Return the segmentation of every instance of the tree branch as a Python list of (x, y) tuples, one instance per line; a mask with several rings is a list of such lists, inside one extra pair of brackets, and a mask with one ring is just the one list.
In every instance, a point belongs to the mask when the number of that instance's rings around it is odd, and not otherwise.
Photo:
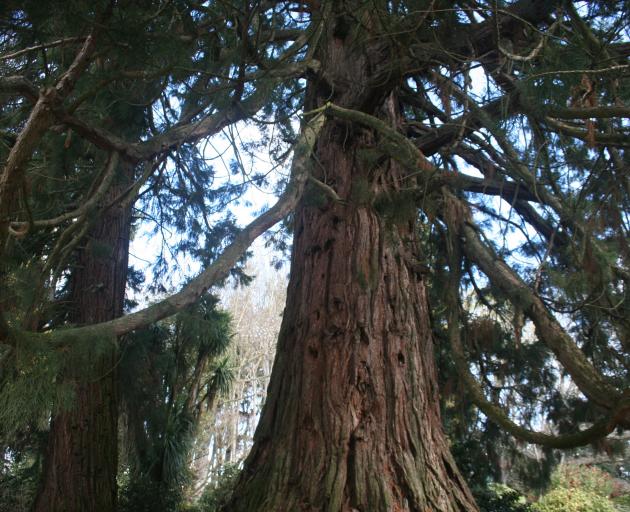
[(42, 341), (63, 344), (87, 337), (102, 336), (119, 336), (144, 327), (176, 313), (196, 301), (214, 284), (228, 274), (230, 270), (253, 241), (264, 232), (288, 215), (296, 206), (302, 194), (309, 174), (310, 156), (326, 117), (321, 115), (315, 117), (303, 128), (302, 133), (295, 147), (291, 176), (291, 180), (275, 205), (257, 218), (236, 235), (234, 240), (215, 261), (177, 293), (141, 310), (107, 322), (87, 326), (56, 330), (45, 333), (22, 333)]
[(54, 41), (33, 46), (29, 47), (4, 55), (0, 55), (0, 61), (5, 60), (13, 59), (20, 56), (30, 52), (40, 50), (40, 49), (51, 48), (62, 45), (70, 43), (83, 42), (87, 38), (83, 37), (72, 37), (68, 38), (65, 38)]
[(19, 94), (25, 97), (32, 102), (37, 102), (39, 95), (39, 91), (27, 78), (20, 76), (9, 76), (7, 77), (0, 77), (0, 93)]
[(0, 255), (4, 249), (6, 239), (10, 232), (9, 228), (10, 218), (14, 211), (26, 165), (41, 138), (54, 121), (52, 111), (54, 104), (60, 104), (72, 89), (79, 77), (86, 67), (95, 49), (95, 32), (92, 32), (86, 39), (81, 49), (68, 69), (61, 77), (55, 86), (40, 91), (38, 100), (33, 108), (24, 128), (20, 133), (9, 154), (0, 179)]
[[(553, 352), (571, 376), (578, 387), (593, 402), (610, 410), (614, 408), (621, 397), (621, 393), (600, 375), (554, 317), (548, 312), (544, 303), (510, 267), (485, 244), (480, 239), (476, 229), (469, 217), (468, 221), (462, 221), (460, 227), (464, 251), (467, 257), (479, 267), (495, 286), (499, 289), (534, 322), (538, 336)], [(457, 200), (462, 208), (468, 208)], [(456, 200), (452, 195), (450, 200)]]
[(446, 244), (450, 270), (447, 297), (449, 307), (447, 331), (454, 361), (460, 376), (466, 385), (466, 389), (475, 404), (490, 419), (515, 437), (524, 441), (549, 447), (565, 449), (586, 445), (611, 433), (619, 423), (623, 423), (630, 410), (630, 394), (620, 395), (611, 412), (603, 419), (597, 422), (587, 429), (579, 432), (557, 436), (533, 431), (517, 425), (501, 407), (486, 398), (482, 388), (470, 371), (460, 335), (461, 318), (460, 313), (459, 290), (462, 258), (460, 240), (458, 236), (462, 234), (461, 229), (466, 224), (452, 225), (459, 219), (455, 211), (464, 207), (455, 197), (449, 195), (445, 197), (446, 209), (444, 216), (449, 227)]

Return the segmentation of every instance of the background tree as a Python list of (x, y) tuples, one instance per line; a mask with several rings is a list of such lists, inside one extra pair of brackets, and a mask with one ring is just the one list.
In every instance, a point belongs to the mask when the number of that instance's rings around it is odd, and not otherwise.
[(153, 328), (135, 332), (121, 360), (120, 382), (124, 413), (124, 454), (123, 473), (128, 481), (122, 492), (121, 510), (175, 510), (191, 480), (189, 464), (198, 428), (204, 416), (213, 410), (220, 394), (228, 392), (233, 376), (228, 359), (224, 356), (231, 339), (230, 315), (216, 309), (216, 299), (210, 296), (177, 315), (172, 321), (164, 321)]
[[(175, 1), (52, 4), (53, 17), (34, 2), (4, 5), (0, 90), (9, 100), (2, 106), (3, 168), (0, 178), (0, 289), (4, 422), (13, 436), (54, 415), (48, 451), (54, 461), (55, 428), (77, 413), (111, 432), (116, 416), (114, 387), (101, 383), (93, 395), (112, 398), (82, 402), (82, 388), (117, 358), (114, 341), (192, 305), (233, 269), (255, 238), (289, 215), (293, 236), (291, 278), (268, 399), (230, 510), (337, 509), (475, 510), (474, 501), (451, 456), (441, 423), (435, 354), (455, 368), (468, 393), (487, 418), (520, 439), (558, 449), (588, 444), (628, 425), (627, 369), (628, 327), (628, 68), (627, 1), (490, 1), (193, 2)], [(185, 233), (174, 249), (198, 258), (205, 268), (177, 293), (118, 319), (121, 286), (99, 281), (78, 286), (81, 258), (109, 239), (98, 227), (111, 227), (107, 215), (136, 203), (159, 225)], [(218, 180), (197, 143), (245, 119), (260, 126), (268, 151), (280, 164), (293, 148), (292, 166), (277, 203), (239, 231), (227, 211), (248, 184), (262, 185), (266, 176), (246, 173), (240, 159), (233, 168), (242, 181)], [(67, 486), (60, 476), (91, 460), (107, 470), (80, 473), (86, 486), (52, 508), (72, 510), (80, 503), (114, 508), (112, 464), (91, 442), (45, 474), (42, 490)], [(99, 316), (74, 293), (103, 285), (101, 297), (117, 297), (108, 317)], [(87, 379), (71, 374), (67, 361), (84, 361)], [(566, 378), (576, 386), (572, 396), (551, 391)], [(553, 420), (554, 432), (535, 432), (541, 417)], [(485, 308), (477, 313), (461, 306), (473, 295)], [(97, 402), (113, 408), (106, 422), (99, 420)], [(47, 155), (68, 155), (81, 148), (65, 166)], [(62, 184), (62, 194), (37, 182)], [(109, 112), (113, 105), (126, 105), (125, 113)], [(303, 112), (299, 134), (294, 127), (297, 113)], [(87, 483), (100, 490), (87, 499)]]
[(228, 286), (221, 292), (221, 304), (231, 313), (234, 336), (227, 351), (234, 378), (233, 383), (228, 393), (219, 397), (213, 414), (206, 415), (195, 440), (193, 470), (195, 474), (195, 495), (211, 491), (205, 487), (215, 487), (221, 480), (221, 475), (240, 466), (251, 447), (260, 412), (265, 400), (285, 301), (286, 281), (281, 274), (270, 269), (267, 261), (258, 260), (256, 265), (247, 265), (246, 272), (257, 277), (251, 285), (236, 288)]

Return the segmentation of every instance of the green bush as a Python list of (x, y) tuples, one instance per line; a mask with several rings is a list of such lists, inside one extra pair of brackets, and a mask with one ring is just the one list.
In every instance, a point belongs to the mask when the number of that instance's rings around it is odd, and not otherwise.
[(630, 494), (626, 494), (613, 498), (613, 502), (618, 512), (630, 512)]
[(160, 482), (156, 482), (145, 476), (138, 475), (126, 481), (122, 481), (119, 488), (119, 499), (118, 508), (119, 512), (173, 512), (179, 510), (183, 497), (182, 489), (175, 486), (166, 486)]
[(484, 488), (473, 489), (473, 493), (481, 512), (528, 512), (532, 511), (531, 505), (528, 504), (525, 497), (515, 490), (507, 486), (500, 484), (491, 484)]
[(0, 462), (0, 512), (27, 512), (31, 510), (31, 506), (37, 491), (39, 479), (40, 466), (37, 460), (30, 456), (24, 457), (20, 456), (10, 462), (4, 460)]
[(614, 487), (614, 481), (611, 475), (594, 466), (585, 466), (565, 464), (560, 466), (552, 475), (551, 480), (551, 489), (565, 488), (566, 489), (577, 489), (594, 494), (601, 497), (608, 497), (612, 494)]
[(540, 499), (534, 506), (535, 512), (617, 512), (611, 500), (606, 497), (601, 496), (589, 491), (574, 487), (570, 488), (561, 487), (552, 490)]

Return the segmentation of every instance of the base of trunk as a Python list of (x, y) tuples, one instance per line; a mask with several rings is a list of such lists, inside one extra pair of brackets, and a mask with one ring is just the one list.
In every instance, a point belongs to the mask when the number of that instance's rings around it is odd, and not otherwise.
[(110, 512), (116, 510), (117, 492), (116, 478), (117, 468), (117, 404), (115, 374), (112, 370), (115, 364), (115, 358), (113, 353), (110, 357), (104, 357), (94, 368), (94, 383), (81, 382), (77, 384), (73, 409), (57, 415), (52, 422), (47, 447), (46, 462), (42, 479), (42, 485), (34, 506), (34, 512)]
[[(410, 269), (400, 255), (409, 251), (406, 242), (415, 237), (415, 217), (394, 225), (384, 221), (367, 202), (356, 204), (356, 183), (366, 183), (367, 177), (356, 164), (361, 141), (354, 146), (331, 125), (322, 137), (327, 145), (318, 149), (318, 160), (334, 179), (338, 196), (350, 199), (343, 203), (324, 199), (314, 207), (309, 197), (296, 213), (292, 266), (287, 301), (268, 396), (248, 459), (232, 502), (223, 510), (232, 512), (327, 511), (436, 511), (449, 512), (478, 510), (453, 461), (442, 429), (433, 346), (425, 286), (422, 276)], [(379, 181), (371, 184), (377, 190)]]

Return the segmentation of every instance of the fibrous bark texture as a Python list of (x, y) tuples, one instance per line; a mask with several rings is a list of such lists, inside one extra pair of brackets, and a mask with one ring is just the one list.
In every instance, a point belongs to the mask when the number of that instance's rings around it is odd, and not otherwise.
[[(404, 188), (418, 184), (378, 147), (386, 142), (373, 130), (358, 124), (330, 118), (320, 133), (312, 161), (312, 174), (320, 184), (310, 186), (295, 214), (293, 251), (287, 301), (267, 398), (251, 451), (232, 501), (224, 510), (232, 512), (293, 511), (475, 511), (476, 506), (452, 459), (441, 425), (437, 380), (425, 282), (412, 260), (418, 228), (416, 208), (398, 204)], [(344, 108), (371, 114), (401, 131), (403, 122), (396, 98), (397, 66), (385, 40), (368, 33), (379, 26), (360, 3), (344, 2), (339, 15), (327, 18), (318, 57), (325, 71), (310, 84), (311, 109), (330, 101)], [(353, 26), (348, 13), (362, 10), (362, 27)], [(376, 205), (388, 202), (393, 215), (386, 215)]]
[(382, 173), (371, 173), (358, 164), (360, 147), (374, 143), (367, 138), (348, 134), (343, 126), (330, 122), (320, 141), (316, 158), (340, 197), (350, 198), (347, 203), (327, 201), (322, 205), (307, 205), (314, 200), (309, 194), (296, 216), (293, 256), (287, 303), (266, 405), (235, 501), (227, 510), (242, 511), (390, 511), (446, 511), (475, 510), (474, 503), (450, 456), (440, 420), (433, 345), (425, 287), (422, 276), (411, 271), (401, 255), (410, 250), (404, 245), (414, 238), (414, 219), (393, 225), (383, 220), (369, 204), (362, 204), (357, 182), (384, 193), (395, 181), (395, 168), (390, 166)]
[[(116, 508), (117, 489), (116, 484), (118, 444), (117, 420), (118, 416), (117, 377), (116, 367), (118, 355), (114, 338), (110, 340), (85, 340), (89, 350), (76, 358), (83, 367), (68, 367), (64, 377), (72, 382), (75, 393), (72, 408), (62, 412), (53, 418), (49, 435), (42, 484), (34, 506), (35, 512), (113, 512)], [(71, 322), (81, 325), (92, 324), (110, 320), (122, 314), (128, 262), (130, 211), (129, 207), (113, 206), (95, 221), (85, 245), (81, 251), (71, 278)], [(106, 200), (116, 197), (122, 188), (115, 188)]]

